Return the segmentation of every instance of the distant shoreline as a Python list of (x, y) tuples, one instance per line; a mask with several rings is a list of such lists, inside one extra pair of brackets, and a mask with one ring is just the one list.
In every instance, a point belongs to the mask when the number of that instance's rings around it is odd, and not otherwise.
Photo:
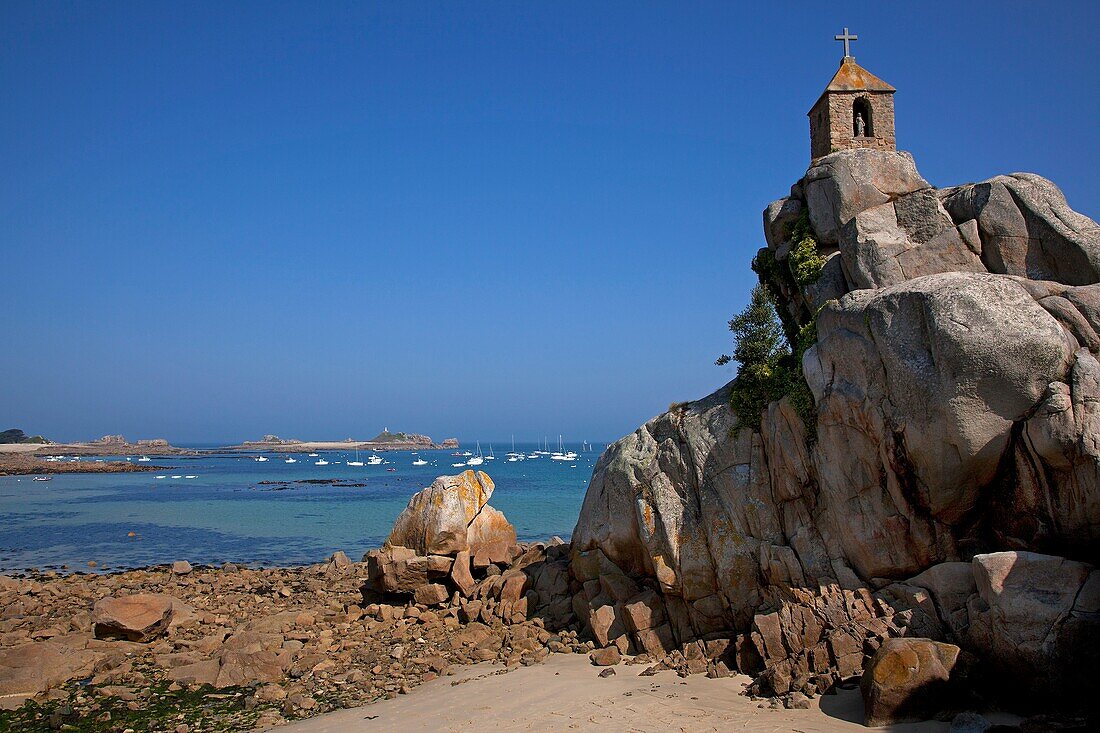
[[(405, 440), (400, 433), (386, 439), (329, 441), (270, 440), (252, 441), (212, 448), (186, 448), (174, 446), (164, 440), (129, 442), (121, 440), (104, 440), (68, 443), (22, 443), (0, 444), (0, 463), (6, 462), (10, 456), (142, 456), (157, 457), (188, 456), (193, 457), (224, 454), (259, 453), (308, 453), (322, 451), (377, 451), (455, 450), (460, 446), (455, 438), (436, 443), (426, 436), (410, 435)], [(123, 471), (135, 470), (130, 468), (119, 468)]]
[(48, 461), (42, 458), (24, 453), (8, 453), (0, 454), (0, 476), (13, 476), (82, 473), (111, 473), (144, 472), (166, 470), (163, 466), (117, 461), (92, 462), (86, 461)]
[(276, 443), (272, 442), (254, 441), (203, 452), (231, 452), (235, 453), (246, 452), (305, 453), (320, 451), (346, 451), (350, 450), (371, 451), (396, 451), (441, 450), (457, 448), (458, 444), (450, 445), (431, 443), (411, 442), (337, 441), (284, 442)]

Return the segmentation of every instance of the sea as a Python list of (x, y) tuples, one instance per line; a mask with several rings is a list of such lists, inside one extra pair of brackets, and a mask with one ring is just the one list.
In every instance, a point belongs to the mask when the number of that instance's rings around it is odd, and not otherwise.
[[(465, 469), (451, 465), (468, 459), (452, 456), (452, 450), (380, 452), (384, 465), (347, 466), (355, 452), (321, 451), (318, 458), (278, 453), (224, 454), (154, 458), (153, 465), (167, 467), (157, 472), (56, 474), (47, 482), (34, 482), (30, 476), (0, 477), (0, 572), (46, 570), (101, 572), (181, 561), (207, 565), (229, 562), (252, 566), (291, 566), (321, 562), (339, 549), (356, 561), (367, 550), (381, 545), (408, 499), (441, 475), (454, 475)], [(502, 452), (476, 468), (489, 474), (497, 487), (489, 503), (511, 520), (521, 541), (547, 540), (555, 535), (569, 539), (596, 461), (604, 446), (565, 445), (579, 454), (576, 461), (551, 460), (549, 455), (510, 463)], [(531, 454), (538, 446), (516, 443), (516, 451)], [(428, 465), (411, 465), (421, 457)], [(315, 465), (322, 458), (330, 465)], [(364, 463), (370, 453), (359, 454)]]

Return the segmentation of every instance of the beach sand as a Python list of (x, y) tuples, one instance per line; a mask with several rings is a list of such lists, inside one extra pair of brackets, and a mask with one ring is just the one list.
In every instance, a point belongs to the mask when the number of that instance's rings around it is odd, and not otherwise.
[[(647, 677), (639, 676), (645, 665), (618, 665), (614, 676), (602, 680), (598, 675), (603, 668), (594, 667), (584, 655), (554, 654), (541, 664), (498, 675), (499, 667), (473, 666), (417, 687), (408, 694), (362, 707), (339, 711), (276, 728), (279, 733), (409, 733), (413, 731), (573, 731), (577, 730), (624, 731), (740, 731), (748, 733), (841, 733), (873, 730), (862, 726), (862, 703), (858, 689), (812, 699), (809, 710), (774, 709), (740, 694), (749, 677), (741, 676), (714, 680), (698, 674), (682, 679), (670, 671)], [(947, 733), (948, 723), (927, 722), (872, 729), (897, 733)], [(1019, 719), (1007, 716), (995, 722), (1013, 722)]]
[(32, 453), (45, 448), (53, 448), (57, 446), (42, 444), (12, 443), (14, 444), (0, 444), (0, 454), (17, 454)]

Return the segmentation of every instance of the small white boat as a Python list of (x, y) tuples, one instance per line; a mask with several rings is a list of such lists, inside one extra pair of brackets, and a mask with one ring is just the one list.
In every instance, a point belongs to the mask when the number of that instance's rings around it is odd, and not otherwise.
[(315, 461), (315, 465), (321, 466), (328, 465), (329, 465), (329, 462), (323, 459), (318, 459), (320, 460)]
[[(130, 461), (132, 461), (132, 458), (130, 457), (126, 457), (125, 460), (129, 462)], [(47, 459), (47, 461), (56, 460), (54, 459)]]
[(318, 454), (316, 453), (311, 453), (307, 455), (310, 457), (318, 457)]
[[(476, 466), (484, 464), (484, 458), (482, 455), (479, 442), (477, 444), (477, 455), (472, 457), (467, 460), (466, 465), (471, 466)], [(468, 452), (467, 455), (471, 455)]]
[(490, 444), (490, 450), (489, 455), (485, 456), (484, 457), (485, 460), (494, 460), (496, 459), (495, 455), (493, 451), (492, 444)]
[(159, 480), (167, 478), (167, 476), (165, 475), (159, 475), (154, 478)]
[(261, 456), (255, 457), (255, 461), (260, 462), (265, 462), (269, 460), (267, 457)]
[(367, 460), (368, 465), (380, 465), (384, 463), (384, 459), (377, 455), (371, 455)]
[(427, 465), (428, 462), (422, 458), (419, 458), (411, 463), (415, 466), (420, 466)]
[(143, 456), (137, 460), (140, 462), (149, 462), (151, 459), (147, 456)]
[(295, 458), (289, 457), (285, 460), (285, 463), (290, 464), (296, 463), (297, 461)]
[(171, 478), (174, 479), (180, 479), (184, 477), (181, 475), (172, 475)]
[(36, 476), (31, 479), (34, 481), (48, 481), (52, 480), (52, 477), (38, 476)]
[(453, 463), (452, 466), (455, 467), (464, 467), (468, 464), (462, 463)]
[(351, 466), (363, 466), (364, 464), (359, 458), (359, 452), (357, 447), (356, 450), (356, 457), (355, 461), (348, 461), (346, 465)]
[(187, 479), (194, 479), (198, 477), (195, 475), (185, 475), (184, 478)]

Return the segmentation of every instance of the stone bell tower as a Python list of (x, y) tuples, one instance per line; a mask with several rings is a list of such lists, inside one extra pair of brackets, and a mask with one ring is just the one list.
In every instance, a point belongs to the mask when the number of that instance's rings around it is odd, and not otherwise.
[(810, 122), (811, 158), (816, 159), (835, 151), (860, 148), (896, 150), (893, 98), (896, 89), (858, 65), (850, 52), (850, 41), (858, 39), (845, 28), (842, 35), (835, 36), (836, 40), (844, 42), (844, 54), (839, 69), (808, 114)]

